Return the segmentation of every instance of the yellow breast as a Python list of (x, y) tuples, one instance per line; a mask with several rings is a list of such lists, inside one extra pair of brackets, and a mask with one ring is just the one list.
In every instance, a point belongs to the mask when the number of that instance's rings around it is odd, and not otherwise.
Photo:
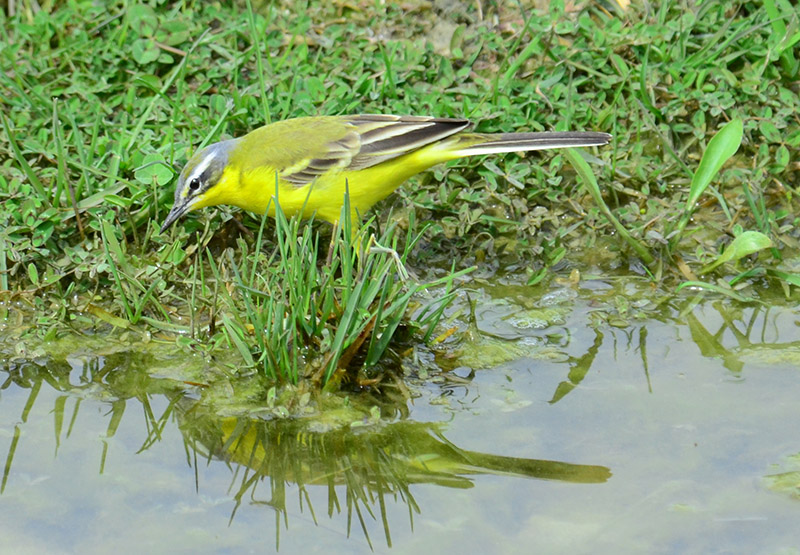
[(228, 204), (261, 214), (266, 212), (274, 217), (276, 192), (282, 210), (289, 217), (300, 213), (305, 219), (313, 215), (331, 223), (339, 221), (346, 189), (349, 193), (352, 217), (362, 216), (376, 203), (389, 195), (410, 177), (451, 157), (429, 147), (375, 166), (357, 170), (334, 169), (325, 173), (307, 185), (299, 186), (282, 179), (276, 168), (266, 165), (240, 170), (234, 162), (226, 169), (218, 186), (209, 191), (208, 205)]

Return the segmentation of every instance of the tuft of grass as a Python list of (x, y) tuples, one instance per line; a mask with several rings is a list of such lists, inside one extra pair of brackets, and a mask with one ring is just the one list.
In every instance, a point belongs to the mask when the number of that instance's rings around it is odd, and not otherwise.
[[(445, 277), (425, 283), (412, 281), (405, 268), (407, 257), (421, 236), (410, 231), (402, 242), (396, 226), (390, 225), (376, 237), (366, 233), (366, 226), (356, 230), (346, 196), (340, 223), (334, 230), (325, 260), (319, 260), (320, 244), (313, 220), (287, 219), (276, 201), (275, 245), (269, 257), (261, 253), (268, 246), (264, 238), (265, 215), (252, 247), (240, 239), (236, 251), (228, 249), (220, 260), (210, 254), (208, 260), (217, 281), (225, 281), (224, 272), (229, 273), (234, 287), (232, 293), (223, 288), (223, 298), (229, 314), (222, 321), (231, 346), (238, 350), (248, 365), (259, 369), (270, 379), (295, 384), (307, 378), (324, 385), (334, 379), (337, 384), (344, 377), (367, 384), (377, 376), (373, 373), (401, 327), (418, 329), (425, 341), (430, 338), (444, 310), (454, 297), (453, 283), (475, 268), (448, 272)], [(409, 318), (412, 301), (420, 299), (423, 292), (433, 288), (445, 290), (415, 307), (416, 318)]]
[(800, 61), (795, 57), (794, 48), (800, 40), (799, 17), (796, 7), (787, 0), (764, 0), (763, 5), (769, 17), (773, 32), (770, 42), (770, 60), (779, 59), (782, 67), (787, 76), (796, 77), (800, 72)]

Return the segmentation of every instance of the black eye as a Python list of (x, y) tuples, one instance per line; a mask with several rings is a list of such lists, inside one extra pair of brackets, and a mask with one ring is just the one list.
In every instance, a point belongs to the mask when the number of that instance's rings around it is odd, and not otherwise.
[(200, 181), (198, 178), (194, 178), (190, 180), (189, 184), (189, 188), (192, 192), (196, 192), (200, 187)]

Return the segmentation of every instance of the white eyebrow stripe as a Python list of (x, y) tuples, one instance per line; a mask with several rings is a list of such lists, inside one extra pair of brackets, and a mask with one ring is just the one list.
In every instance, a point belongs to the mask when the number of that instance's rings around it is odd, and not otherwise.
[(200, 163), (198, 163), (192, 171), (187, 176), (185, 181), (188, 182), (195, 177), (199, 177), (208, 167), (216, 155), (216, 150), (209, 150), (209, 151)]

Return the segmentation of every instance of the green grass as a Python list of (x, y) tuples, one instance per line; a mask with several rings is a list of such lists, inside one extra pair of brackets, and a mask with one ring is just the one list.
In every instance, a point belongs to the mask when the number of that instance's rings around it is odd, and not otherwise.
[[(393, 224), (378, 236), (352, 233), (349, 204), (345, 203), (342, 212), (342, 225), (335, 230), (324, 261), (319, 260), (320, 243), (312, 221), (287, 220), (278, 206), (275, 230), (277, 246), (268, 257), (258, 254), (265, 252), (264, 217), (251, 253), (247, 241), (240, 239), (236, 249), (227, 249), (222, 259), (208, 256), (217, 283), (234, 283), (235, 294), (223, 294), (228, 316), (223, 316), (224, 331), (249, 366), (260, 367), (268, 378), (296, 384), (303, 379), (326, 385), (333, 379), (338, 384), (349, 369), (356, 368), (356, 374), (348, 376), (348, 381), (366, 384), (375, 378), (376, 369), (400, 326), (417, 328), (428, 339), (452, 296), (453, 283), (473, 267), (424, 284), (416, 283), (408, 276), (404, 265), (419, 236), (405, 238), (403, 251), (397, 252), (399, 237)], [(412, 302), (428, 289), (439, 289), (436, 294), (414, 309), (415, 317), (410, 316)], [(254, 336), (255, 354), (251, 350), (249, 336)], [(358, 365), (353, 366), (353, 359), (361, 359)], [(230, 278), (222, 276), (226, 269)]]
[[(101, 4), (76, 0), (36, 5), (23, 1), (17, 14), (0, 13), (0, 287), (44, 310), (37, 329), (44, 335), (98, 324), (145, 331), (170, 340), (190, 341), (200, 349), (235, 348), (251, 366), (292, 383), (316, 368), (330, 379), (351, 347), (361, 341), (355, 369), (379, 368), (393, 329), (406, 328), (419, 291), (442, 270), (462, 270), (489, 257), (501, 267), (527, 267), (531, 284), (555, 278), (562, 260), (615, 238), (616, 266), (643, 267), (651, 279), (676, 292), (681, 282), (702, 282), (756, 300), (764, 283), (790, 289), (798, 284), (798, 151), (800, 147), (796, 7), (782, 0), (761, 3), (659, 3), (611, 14), (591, 1), (569, 12), (559, 0), (540, 13), (528, 4), (487, 3), (479, 15), (474, 2), (455, 3), (446, 14), (426, 3), (265, 3), (154, 2)], [(272, 121), (305, 115), (358, 112), (422, 114), (472, 117), (479, 131), (590, 129), (613, 133), (613, 144), (593, 151), (461, 160), (419, 176), (375, 210), (378, 243), (399, 250), (405, 265), (423, 275), (422, 284), (404, 279), (392, 253), (334, 230), (330, 261), (317, 259), (324, 242), (306, 223), (278, 221), (278, 226), (223, 208), (195, 215), (164, 236), (157, 231), (170, 205), (177, 169), (196, 148)], [(279, 354), (277, 340), (330, 353), (312, 361), (301, 351)], [(430, 340), (441, 308), (430, 308), (419, 339)], [(409, 220), (431, 222), (420, 236), (400, 237)], [(282, 271), (305, 284), (295, 289), (277, 286)], [(737, 138), (724, 130), (741, 121)]]

